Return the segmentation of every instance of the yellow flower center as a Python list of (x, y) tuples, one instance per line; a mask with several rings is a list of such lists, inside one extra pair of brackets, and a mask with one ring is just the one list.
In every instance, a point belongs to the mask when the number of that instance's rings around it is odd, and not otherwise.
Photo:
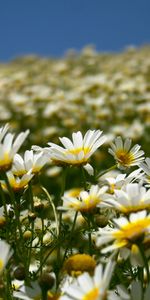
[(134, 156), (131, 152), (127, 152), (122, 149), (120, 151), (119, 149), (116, 153), (117, 160), (118, 160), (121, 165), (126, 166), (130, 166), (133, 162), (135, 160)]
[(67, 259), (64, 264), (64, 268), (63, 269), (69, 274), (70, 274), (74, 271), (77, 272), (77, 275), (81, 274), (82, 272), (86, 272), (93, 273), (93, 272), (95, 268), (96, 264), (95, 260), (89, 255), (87, 254), (75, 254)]
[[(9, 178), (9, 181), (10, 185), (14, 191), (18, 192), (19, 191), (20, 191), (26, 187), (28, 183), (28, 180), (17, 181), (13, 178)], [(2, 188), (6, 191), (7, 191), (7, 187), (6, 183), (2, 183)]]
[(6, 171), (10, 169), (12, 164), (12, 159), (9, 155), (8, 153), (5, 153), (2, 159), (0, 159), (0, 170)]
[(72, 197), (78, 197), (82, 189), (80, 188), (76, 188), (72, 189), (67, 192), (67, 196)]
[(99, 295), (99, 289), (96, 287), (94, 288), (90, 291), (84, 296), (83, 295), (82, 300), (97, 300)]
[(59, 294), (52, 294), (51, 291), (48, 291), (47, 295), (47, 299), (50, 300), (58, 300), (60, 296)]
[(100, 204), (100, 198), (99, 198), (95, 195), (91, 196), (91, 195), (85, 199), (82, 202), (81, 200), (81, 205), (79, 202), (78, 205), (78, 210), (82, 212), (88, 212), (94, 209), (99, 202)]
[(150, 226), (150, 218), (146, 218), (144, 219), (138, 220), (132, 223), (128, 223), (127, 225), (121, 226), (123, 227), (119, 230), (117, 232), (113, 233), (114, 237), (118, 239), (119, 240), (123, 239), (124, 240), (134, 240), (140, 236), (144, 233), (145, 233), (146, 228)]
[(78, 155), (81, 151), (83, 151), (85, 155), (90, 152), (91, 148), (89, 147), (87, 147), (83, 148), (85, 147), (81, 147), (79, 148), (71, 149), (67, 149), (65, 153), (68, 154)]

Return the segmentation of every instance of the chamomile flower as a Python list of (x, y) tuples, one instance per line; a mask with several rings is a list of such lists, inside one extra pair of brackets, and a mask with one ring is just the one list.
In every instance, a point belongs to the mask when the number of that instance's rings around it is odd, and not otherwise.
[(66, 260), (64, 264), (63, 269), (66, 273), (73, 275), (79, 275), (83, 273), (83, 272), (87, 272), (91, 274), (92, 274), (96, 266), (96, 262), (92, 256), (82, 253), (84, 254), (76, 254), (71, 256)]
[[(114, 197), (111, 198), (105, 201), (121, 212), (127, 214), (131, 212), (134, 212), (146, 209), (149, 210), (150, 208), (150, 189), (147, 191), (145, 187), (141, 186), (141, 184), (133, 183), (128, 183), (124, 189), (125, 190), (114, 190)], [(109, 194), (108, 197), (110, 197)]]
[(64, 148), (53, 143), (49, 143), (47, 144), (51, 147), (49, 148), (50, 158), (55, 162), (64, 164), (75, 165), (86, 165), (87, 162), (93, 153), (105, 142), (106, 138), (105, 136), (102, 136), (102, 131), (98, 130), (88, 130), (84, 137), (83, 137), (81, 132), (79, 131), (75, 133), (72, 134), (72, 141), (68, 138), (67, 137), (59, 138), (64, 147)]
[(13, 296), (18, 299), (31, 300), (35, 299), (36, 300), (41, 299), (41, 290), (39, 284), (35, 281), (36, 282), (32, 282), (30, 287), (28, 286), (22, 285), (19, 290), (13, 292)]
[(124, 286), (122, 285), (118, 285), (116, 288), (117, 293), (116, 298), (112, 299), (115, 300), (136, 300), (149, 300), (150, 292), (150, 284), (143, 290), (142, 284), (141, 281), (132, 281), (132, 282), (128, 289)]
[(150, 158), (147, 157), (145, 160), (145, 162), (140, 163), (140, 168), (144, 171), (145, 175), (144, 181), (150, 185)]
[(122, 188), (126, 186), (128, 183), (133, 182), (138, 179), (140, 179), (143, 175), (143, 173), (141, 173), (141, 169), (137, 169), (129, 174), (130, 175), (124, 174), (116, 174), (118, 175), (114, 177), (112, 176), (108, 176), (108, 178), (106, 173), (104, 179), (100, 177), (99, 179), (106, 183), (108, 183), (109, 189), (109, 193), (114, 194), (114, 191)]
[(9, 126), (7, 123), (6, 125), (0, 128), (0, 144), (2, 140), (7, 132), (9, 128)]
[[(29, 130), (26, 130), (26, 131), (19, 134), (15, 140), (14, 139), (14, 134), (10, 133), (8, 133), (4, 136), (0, 142), (0, 171), (6, 171), (10, 169), (13, 161), (14, 156), (17, 152), (25, 140), (29, 133)], [(6, 132), (6, 128), (5, 131), (3, 128), (3, 133)]]
[(72, 188), (72, 189), (65, 191), (64, 196), (67, 197), (79, 197), (80, 193), (82, 190), (82, 188)]
[[(13, 175), (12, 171), (8, 171), (7, 174), (8, 180), (10, 185), (12, 189), (16, 192), (20, 191), (26, 188), (29, 182), (32, 178), (35, 175), (30, 172), (32, 171), (30, 171), (22, 176), (23, 177), (18, 177)], [(2, 188), (7, 191), (7, 184), (3, 181), (1, 181)]]
[(102, 264), (99, 264), (95, 269), (94, 275), (93, 277), (88, 274), (89, 273), (84, 273), (78, 277), (77, 278), (70, 286), (66, 288), (66, 291), (64, 291), (64, 295), (60, 296), (60, 300), (97, 300), (112, 299), (108, 297), (110, 293), (108, 289), (112, 275), (114, 270), (115, 264), (114, 262), (110, 260), (104, 270)]
[(26, 174), (31, 169), (33, 174), (39, 173), (42, 168), (46, 163), (48, 160), (49, 159), (45, 153), (33, 153), (33, 150), (27, 150), (24, 155), (24, 159), (18, 154), (15, 155), (14, 158), (12, 171), (14, 175), (20, 176)]
[(109, 148), (108, 152), (112, 155), (113, 155), (117, 163), (118, 167), (123, 168), (128, 168), (132, 166), (139, 165), (144, 159), (143, 154), (144, 156), (144, 151), (140, 150), (141, 146), (137, 144), (131, 148), (131, 139), (128, 138), (123, 142), (122, 138), (120, 136), (116, 138), (114, 143), (111, 143), (111, 148)]
[(144, 210), (139, 212), (130, 214), (128, 219), (125, 217), (121, 217), (117, 219), (113, 219), (114, 224), (116, 224), (116, 228), (110, 228), (106, 230), (101, 230), (100, 228), (100, 235), (97, 239), (97, 245), (98, 247), (110, 242), (113, 242), (113, 244), (102, 249), (101, 252), (104, 253), (125, 247), (131, 248), (133, 243), (134, 244), (139, 241), (140, 238), (142, 238), (144, 244), (144, 239), (148, 234), (150, 230), (150, 214), (148, 215), (146, 214), (148, 213)]
[(95, 208), (101, 206), (105, 206), (105, 202), (103, 200), (104, 195), (107, 190), (107, 187), (105, 186), (101, 188), (100, 189), (98, 185), (92, 185), (89, 191), (81, 191), (78, 198), (66, 196), (62, 197), (63, 201), (63, 205), (62, 209), (72, 209), (76, 211), (81, 211), (79, 212), (86, 213), (90, 212)]
[(10, 245), (6, 242), (2, 240), (0, 240), (0, 274), (2, 273), (11, 256), (13, 252), (12, 250), (11, 252), (11, 249)]

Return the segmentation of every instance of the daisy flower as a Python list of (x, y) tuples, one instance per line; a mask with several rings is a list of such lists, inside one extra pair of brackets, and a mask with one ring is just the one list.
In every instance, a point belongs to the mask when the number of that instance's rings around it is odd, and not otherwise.
[(139, 184), (135, 183), (128, 183), (124, 189), (125, 190), (114, 190), (114, 197), (113, 197), (109, 199), (110, 196), (108, 194), (108, 200), (105, 201), (110, 205), (123, 213), (127, 213), (134, 212), (146, 209), (150, 209), (150, 190), (147, 191), (145, 187), (143, 187)]
[[(30, 173), (32, 172), (30, 171), (22, 176), (23, 177), (18, 177), (13, 175), (12, 171), (8, 171), (7, 174), (8, 180), (10, 185), (12, 189), (16, 192), (20, 191), (26, 188), (29, 182), (32, 178), (35, 175)], [(7, 184), (3, 181), (1, 181), (2, 188), (7, 191)]]
[(6, 171), (10, 169), (13, 161), (14, 156), (17, 152), (25, 140), (29, 133), (29, 130), (26, 130), (26, 131), (19, 134), (15, 140), (14, 139), (14, 134), (10, 133), (7, 133), (4, 137), (4, 132), (6, 132), (6, 128), (0, 131), (2, 131), (2, 138), (0, 142), (0, 171)]
[[(64, 148), (53, 143), (49, 143), (47, 144), (51, 147), (49, 149), (50, 157), (54, 162), (62, 164), (77, 165), (86, 165), (88, 160), (95, 151), (105, 142), (106, 138), (105, 136), (102, 136), (102, 131), (98, 130), (88, 130), (84, 137), (83, 137), (81, 132), (79, 131), (75, 133), (72, 134), (72, 141), (68, 138), (67, 137), (59, 138), (64, 147)], [(91, 174), (91, 170), (89, 165), (88, 164), (89, 171)]]
[(35, 281), (36, 282), (32, 282), (30, 287), (28, 286), (22, 285), (19, 290), (13, 292), (13, 296), (18, 299), (19, 297), (19, 299), (30, 300), (37, 299), (41, 299), (41, 289), (38, 283)]
[(117, 163), (118, 167), (123, 168), (123, 169), (126, 168), (133, 166), (138, 165), (144, 160), (143, 154), (144, 156), (144, 151), (140, 150), (141, 146), (137, 144), (131, 148), (131, 139), (128, 138), (123, 142), (122, 138), (120, 136), (116, 138), (114, 143), (111, 143), (111, 148), (109, 148), (108, 152), (112, 155), (113, 155)]
[(35, 174), (40, 172), (40, 171), (49, 159), (47, 155), (44, 153), (33, 153), (33, 150), (26, 150), (24, 156), (24, 160), (19, 154), (15, 154), (13, 164), (12, 171), (14, 175), (20, 176), (25, 174), (30, 170)]
[(140, 167), (144, 172), (146, 175), (144, 179), (146, 183), (147, 182), (150, 186), (150, 158), (147, 157), (145, 160), (145, 162), (140, 163)]
[(84, 254), (75, 254), (71, 256), (66, 260), (64, 264), (63, 269), (66, 273), (73, 275), (73, 274), (78, 275), (79, 275), (84, 272), (87, 272), (93, 274), (93, 272), (96, 266), (96, 262), (94, 258), (92, 256), (82, 253)]
[(101, 206), (105, 206), (105, 204), (103, 200), (104, 195), (107, 189), (107, 187), (105, 186), (101, 188), (100, 189), (98, 185), (92, 185), (89, 191), (81, 191), (78, 198), (66, 196), (62, 197), (63, 201), (63, 207), (59, 207), (59, 208), (66, 209), (72, 209), (76, 211), (81, 211), (79, 212), (86, 213), (90, 212), (95, 208)]
[(86, 272), (81, 275), (68, 287), (66, 289), (63, 296), (60, 296), (60, 300), (98, 300), (111, 299), (113, 298), (109, 297), (109, 293), (108, 289), (112, 275), (114, 270), (115, 264), (112, 260), (110, 260), (104, 270), (102, 264), (99, 264), (95, 269), (94, 276), (92, 277), (87, 273)]
[(67, 197), (79, 197), (80, 193), (83, 189), (81, 188), (72, 188), (72, 189), (65, 191), (64, 196)]
[(108, 175), (108, 178), (106, 173), (104, 179), (100, 177), (99, 179), (106, 183), (108, 183), (109, 189), (109, 193), (114, 194), (114, 191), (122, 188), (126, 186), (128, 183), (133, 182), (138, 179), (140, 179), (143, 175), (143, 173), (141, 173), (141, 169), (138, 169), (132, 172), (127, 176), (127, 174), (117, 174), (117, 177), (114, 173), (115, 177), (111, 176), (109, 177)]
[(0, 128), (0, 144), (2, 140), (7, 132), (9, 128), (9, 126), (7, 123), (6, 125)]
[(128, 220), (126, 217), (121, 217), (117, 219), (113, 219), (113, 223), (117, 226), (114, 228), (110, 228), (106, 230), (104, 229), (99, 231), (100, 235), (97, 239), (96, 243), (98, 247), (110, 242), (113, 242), (113, 244), (102, 249), (101, 252), (104, 253), (125, 247), (131, 248), (132, 244), (136, 244), (136, 242), (138, 242), (140, 238), (142, 238), (144, 243), (144, 239), (149, 232), (150, 230), (150, 213), (148, 216), (146, 211), (144, 210), (136, 213), (131, 213)]
[(10, 245), (5, 242), (6, 241), (0, 240), (0, 274), (2, 273), (10, 258), (13, 253), (13, 251), (11, 249)]
[[(141, 281), (132, 281), (132, 282), (128, 290), (125, 286), (121, 285), (118, 285), (116, 288), (117, 293), (116, 298), (113, 299), (115, 300), (135, 300), (133, 299), (140, 300), (149, 300), (150, 292), (150, 284), (143, 290)], [(116, 293), (115, 292), (114, 297)]]

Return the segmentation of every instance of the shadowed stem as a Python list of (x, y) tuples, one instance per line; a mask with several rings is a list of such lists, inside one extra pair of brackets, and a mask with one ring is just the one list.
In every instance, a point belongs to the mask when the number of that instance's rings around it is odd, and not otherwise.
[(71, 227), (70, 237), (68, 243), (69, 247), (68, 245), (67, 247), (64, 254), (62, 262), (62, 265), (64, 261), (68, 250), (70, 247), (72, 251), (72, 239), (73, 235), (76, 222), (78, 213), (78, 211), (76, 211), (73, 222), (72, 229)]
[[(68, 167), (65, 167), (63, 174), (62, 183), (60, 197), (59, 201), (59, 205), (61, 206), (63, 202), (62, 199), (62, 197), (64, 194), (66, 183), (66, 179), (67, 175)], [(57, 258), (58, 270), (56, 276), (56, 283), (57, 281), (56, 285), (58, 286), (59, 281), (58, 276), (59, 278), (59, 273), (60, 259), (60, 255), (61, 245), (60, 243), (57, 249)], [(59, 231), (58, 239), (61, 239), (61, 235), (62, 221), (62, 211), (60, 211), (59, 214), (59, 229), (58, 233)]]
[[(32, 256), (32, 245), (34, 234), (34, 220), (32, 220), (31, 223), (31, 240), (29, 249), (28, 254), (27, 270), (28, 275), (29, 273), (29, 269)], [(33, 196), (32, 185), (31, 180), (28, 184), (28, 190), (29, 194), (30, 206), (32, 213), (34, 212), (34, 203)]]
[(150, 280), (150, 274), (148, 260), (145, 254), (143, 247), (140, 243), (138, 243), (138, 247), (140, 251), (146, 270), (147, 276), (147, 281), (149, 284)]
[(20, 234), (21, 239), (23, 238), (21, 226), (20, 221), (20, 216), (18, 208), (16, 202), (14, 193), (10, 184), (6, 173), (2, 174), (4, 175), (4, 179), (6, 183), (7, 187), (11, 200), (12, 204), (14, 209), (17, 226)]
[(82, 176), (83, 184), (85, 191), (87, 189), (86, 182), (85, 170), (84, 170), (83, 166), (81, 166), (81, 170)]
[[(6, 239), (8, 243), (9, 239), (9, 229), (8, 231), (9, 227), (8, 228), (9, 221), (9, 217), (7, 212), (7, 208), (6, 201), (3, 189), (2, 190), (1, 182), (0, 185), (0, 193), (3, 204), (4, 209), (4, 213), (6, 220)], [(15, 234), (16, 236), (16, 232), (15, 230)]]
[(89, 245), (89, 254), (92, 255), (92, 245), (91, 232), (91, 223), (90, 218), (89, 216), (87, 220), (88, 224), (88, 229), (89, 233), (88, 231)]
[(49, 193), (46, 188), (42, 186), (43, 187), (41, 187), (44, 192), (46, 195), (49, 201), (51, 206), (52, 206), (53, 211), (56, 224), (56, 232), (58, 237), (59, 233), (59, 227), (58, 216), (57, 215), (55, 206)]

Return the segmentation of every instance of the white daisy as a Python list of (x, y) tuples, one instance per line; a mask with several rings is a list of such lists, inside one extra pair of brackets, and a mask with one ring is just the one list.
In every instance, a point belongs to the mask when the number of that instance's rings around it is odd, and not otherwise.
[(142, 236), (143, 240), (143, 244), (144, 242), (144, 238), (149, 234), (150, 228), (150, 213), (148, 216), (146, 211), (144, 210), (139, 212), (130, 214), (128, 219), (125, 217), (121, 217), (117, 219), (113, 219), (113, 223), (117, 226), (114, 228), (104, 229), (99, 231), (99, 237), (98, 237), (96, 242), (98, 247), (113, 241), (113, 244), (102, 249), (101, 252), (104, 253), (118, 249), (120, 249), (123, 247), (127, 247), (130, 249), (133, 243), (134, 245)]
[(63, 201), (63, 207), (60, 208), (65, 209), (72, 209), (76, 211), (85, 212), (83, 213), (90, 212), (95, 208), (101, 206), (105, 206), (104, 196), (106, 191), (107, 191), (107, 187), (105, 186), (101, 188), (100, 189), (98, 185), (92, 185), (89, 191), (81, 191), (79, 194), (78, 198), (64, 195), (64, 197), (62, 197)]
[(72, 134), (72, 141), (66, 137), (60, 138), (61, 143), (63, 144), (64, 148), (53, 143), (48, 143), (49, 147), (50, 145), (49, 151), (52, 161), (59, 163), (63, 163), (73, 165), (85, 165), (93, 153), (105, 142), (106, 138), (105, 136), (102, 136), (102, 131), (98, 130), (88, 130), (84, 137), (83, 137), (81, 132), (79, 131), (75, 133)]
[(19, 290), (13, 292), (13, 296), (16, 298), (22, 299), (25, 300), (31, 300), (35, 299), (40, 300), (41, 298), (41, 290), (39, 284), (35, 281), (36, 282), (32, 282), (30, 287), (28, 286), (22, 285)]
[(66, 288), (66, 291), (64, 291), (64, 295), (60, 296), (60, 300), (100, 300), (109, 299), (109, 293), (108, 289), (112, 275), (114, 270), (115, 264), (112, 260), (110, 260), (107, 265), (105, 269), (104, 270), (102, 264), (99, 264), (95, 269), (94, 275), (92, 278), (88, 273), (84, 273), (77, 278), (70, 286)]
[(7, 123), (6, 125), (0, 128), (0, 144), (2, 140), (7, 132), (9, 128), (9, 126)]
[(6, 242), (2, 240), (0, 240), (0, 274), (2, 273), (10, 258), (13, 253), (12, 249), (11, 251), (11, 246)]
[[(29, 182), (32, 178), (35, 175), (30, 172), (32, 171), (30, 171), (22, 176), (23, 177), (18, 177), (13, 175), (12, 171), (8, 171), (7, 174), (8, 180), (10, 185), (13, 190), (17, 192), (18, 191), (20, 191), (26, 188)], [(3, 181), (1, 181), (2, 188), (7, 191), (7, 184)]]
[(143, 173), (141, 173), (141, 169), (137, 169), (129, 174), (130, 175), (124, 174), (117, 174), (117, 177), (115, 173), (114, 175), (116, 176), (112, 177), (114, 176), (107, 177), (107, 175), (106, 173), (104, 179), (100, 177), (99, 179), (106, 183), (107, 182), (109, 186), (109, 193), (113, 194), (114, 192), (114, 190), (124, 188), (128, 183), (133, 182), (138, 179), (140, 179), (143, 175)]
[(150, 184), (150, 158), (147, 157), (145, 160), (145, 162), (140, 163), (140, 167), (144, 172), (146, 174), (144, 180), (147, 184), (148, 183), (149, 186)]
[(14, 158), (12, 171), (14, 175), (20, 176), (27, 173), (30, 170), (32, 170), (32, 173), (37, 174), (35, 173), (39, 173), (42, 168), (46, 163), (49, 159), (47, 155), (44, 153), (33, 153), (33, 150), (26, 150), (24, 154), (24, 160), (19, 154), (15, 154)]
[(143, 154), (144, 156), (144, 151), (140, 150), (141, 146), (137, 144), (131, 148), (131, 139), (128, 138), (123, 142), (122, 138), (120, 136), (116, 138), (114, 143), (111, 143), (111, 148), (109, 148), (108, 152), (112, 155), (113, 155), (117, 163), (118, 167), (123, 168), (127, 168), (131, 166), (139, 165), (144, 159)]
[(112, 197), (111, 198), (109, 194), (107, 200), (106, 198), (106, 202), (111, 205), (115, 208), (123, 213), (127, 213), (134, 212), (146, 209), (150, 210), (150, 189), (147, 191), (145, 187), (141, 186), (141, 184), (133, 183), (128, 183), (124, 189), (125, 190), (114, 190), (114, 196)]
[(13, 160), (14, 156), (17, 152), (25, 140), (29, 133), (29, 130), (26, 130), (26, 131), (19, 134), (15, 140), (14, 139), (14, 134), (10, 133), (7, 133), (3, 138), (0, 143), (0, 170), (5, 171), (9, 170), (11, 167)]

